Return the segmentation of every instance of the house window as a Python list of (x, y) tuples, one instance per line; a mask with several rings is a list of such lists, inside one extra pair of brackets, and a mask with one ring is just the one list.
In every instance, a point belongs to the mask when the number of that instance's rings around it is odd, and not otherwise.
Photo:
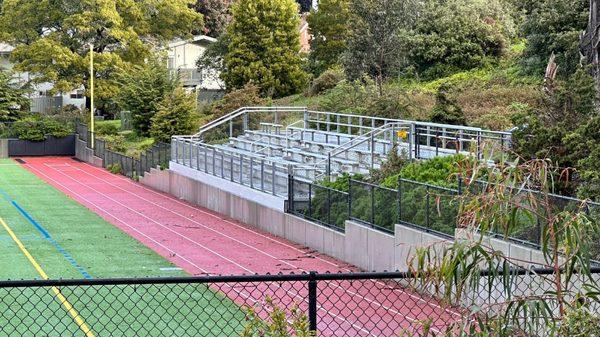
[(73, 99), (82, 99), (84, 98), (84, 94), (83, 90), (77, 90), (76, 92), (72, 92), (70, 95), (70, 98)]

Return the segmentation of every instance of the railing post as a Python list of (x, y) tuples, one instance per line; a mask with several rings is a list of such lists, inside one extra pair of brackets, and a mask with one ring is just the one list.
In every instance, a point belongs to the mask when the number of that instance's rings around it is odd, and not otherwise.
[(260, 173), (261, 177), (260, 178), (261, 182), (260, 187), (261, 185), (261, 191), (264, 191), (264, 159), (261, 159), (260, 169)]
[(327, 181), (331, 182), (331, 154), (329, 151), (328, 156), (327, 166), (326, 169)]
[(460, 175), (459, 174), (457, 180), (458, 188), (458, 195), (462, 195), (462, 185), (463, 181), (462, 180), (462, 176)]
[(370, 218), (372, 226), (373, 225), (375, 225), (375, 212), (374, 208), (375, 204), (374, 198), (375, 200), (374, 193), (374, 187), (373, 185), (369, 185), (370, 187), (371, 205), (371, 218)]
[(312, 183), (309, 183), (308, 200), (308, 212), (309, 218), (312, 218)]
[(397, 197), (398, 217), (398, 223), (401, 223), (402, 221), (402, 179), (400, 175), (398, 178), (398, 188)]
[(429, 228), (430, 228), (430, 202), (429, 187), (427, 184), (426, 187), (426, 227)]
[(304, 127), (302, 128), (307, 129), (308, 129), (308, 121), (309, 117), (308, 114), (308, 110), (305, 106), (303, 113), (303, 117)]
[(288, 197), (287, 212), (291, 214), (295, 213), (294, 212), (294, 203), (293, 178), (292, 174), (288, 174)]
[(274, 161), (272, 164), (272, 194), (275, 195), (276, 195), (276, 164)]
[(371, 142), (370, 154), (371, 158), (371, 170), (375, 169), (374, 168), (374, 161), (375, 143), (374, 134), (375, 133), (371, 132), (370, 142)]
[(331, 225), (331, 189), (327, 188), (327, 224), (330, 225)]
[(308, 290), (308, 310), (309, 326), (309, 330), (310, 330), (316, 333), (317, 331), (317, 287), (316, 272), (311, 271), (309, 275)]
[(352, 205), (352, 180), (353, 179), (349, 178), (348, 183), (348, 219), (351, 219), (352, 217), (352, 209), (351, 211)]

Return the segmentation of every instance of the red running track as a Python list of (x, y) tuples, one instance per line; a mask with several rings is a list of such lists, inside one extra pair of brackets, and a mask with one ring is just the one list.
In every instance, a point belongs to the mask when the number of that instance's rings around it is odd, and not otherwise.
[[(193, 275), (291, 273), (314, 271), (321, 272), (340, 272), (359, 271), (356, 268), (293, 243), (224, 217), (214, 212), (189, 204), (171, 196), (151, 189), (124, 177), (112, 174), (105, 170), (68, 158), (28, 158), (24, 166), (39, 177), (98, 214), (106, 220)], [(434, 331), (442, 329), (449, 321), (461, 318), (458, 313), (435, 302), (401, 288), (373, 280), (364, 282), (358, 286), (349, 281), (333, 281), (319, 284), (318, 312), (320, 336), (396, 336), (401, 328), (412, 330), (418, 329), (417, 320), (433, 319)], [(261, 291), (251, 293), (243, 289), (225, 293), (239, 304), (254, 304), (262, 301), (269, 292), (274, 297), (306, 307), (307, 291), (303, 288), (282, 285), (277, 289), (267, 285), (257, 285)], [(260, 299), (257, 294), (264, 292)]]

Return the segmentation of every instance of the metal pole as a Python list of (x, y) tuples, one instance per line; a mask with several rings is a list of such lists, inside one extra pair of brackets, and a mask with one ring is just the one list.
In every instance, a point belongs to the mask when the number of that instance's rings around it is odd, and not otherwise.
[(349, 186), (348, 193), (348, 219), (351, 219), (352, 217), (352, 213), (351, 209), (352, 203), (352, 179), (350, 178), (348, 182)]
[(398, 216), (398, 223), (401, 223), (402, 221), (402, 179), (399, 175), (398, 180), (398, 191), (397, 198)]
[(371, 224), (374, 225), (375, 225), (375, 215), (374, 206), (375, 202), (374, 201), (374, 186), (372, 185), (368, 185), (370, 186), (371, 202)]
[(272, 194), (275, 195), (276, 195), (276, 164), (274, 161), (272, 164)]
[(308, 284), (308, 306), (309, 330), (310, 330), (316, 333), (317, 331), (317, 285), (316, 274), (313, 270), (309, 273), (310, 277)]
[(94, 134), (95, 130), (94, 111), (94, 55), (93, 44), (90, 44), (90, 79), (89, 83), (90, 89), (90, 119), (91, 141), (91, 148), (94, 149), (94, 138), (95, 138)]

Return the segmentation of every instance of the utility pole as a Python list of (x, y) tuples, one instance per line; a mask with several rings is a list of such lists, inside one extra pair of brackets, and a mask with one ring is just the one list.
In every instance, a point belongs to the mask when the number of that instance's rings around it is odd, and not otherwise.
[(94, 47), (92, 43), (90, 43), (90, 78), (89, 82), (90, 94), (90, 126), (91, 148), (94, 149), (95, 143), (95, 139), (94, 122), (95, 124), (94, 115), (94, 60), (93, 62), (94, 56), (94, 52), (93, 47)]

